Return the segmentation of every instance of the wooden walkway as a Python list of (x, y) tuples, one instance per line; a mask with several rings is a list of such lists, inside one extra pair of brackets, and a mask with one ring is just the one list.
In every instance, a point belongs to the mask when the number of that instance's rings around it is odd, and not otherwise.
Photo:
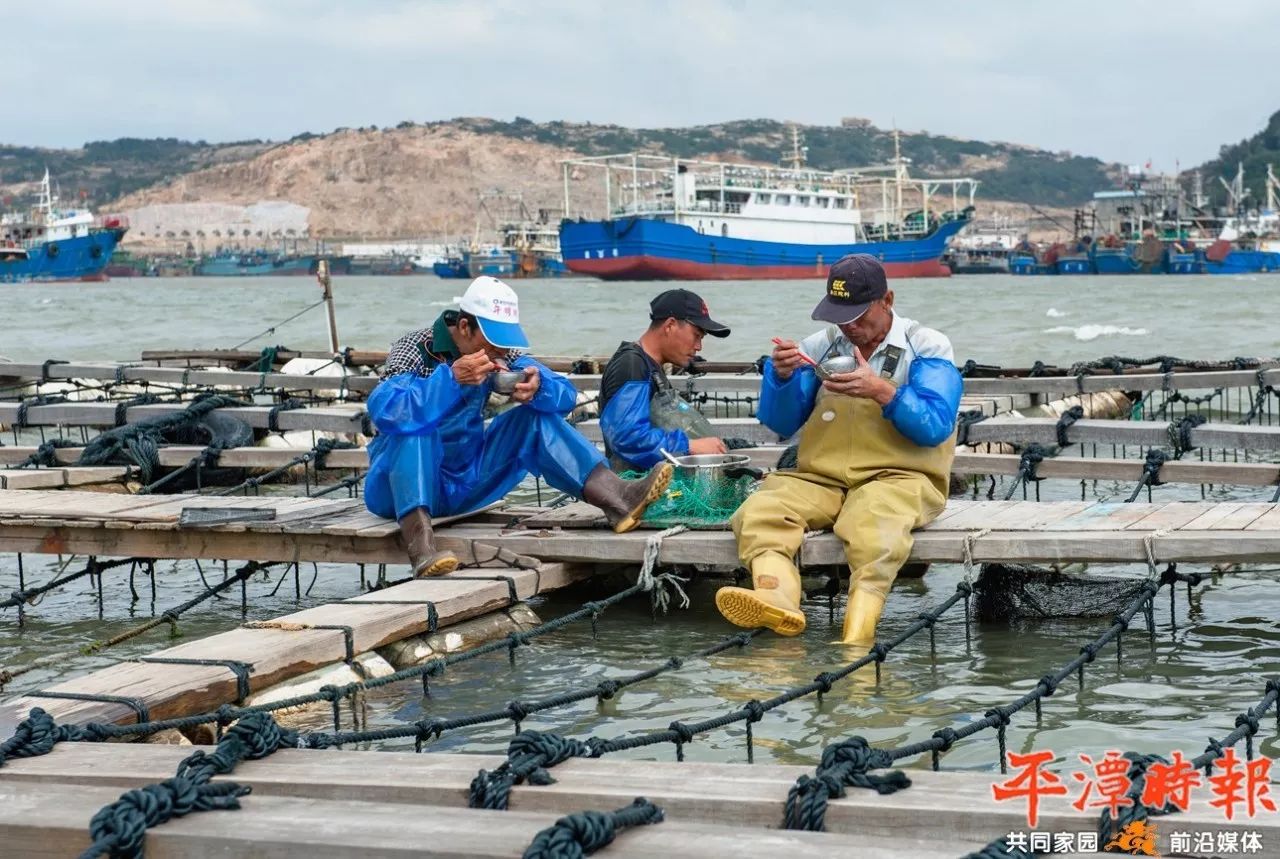
[[(805, 857), (857, 856), (866, 859), (957, 859), (1012, 831), (1028, 832), (1024, 803), (994, 801), (991, 786), (1003, 778), (993, 774), (907, 770), (913, 785), (890, 795), (854, 788), (827, 805), (825, 833), (779, 830), (788, 791), (801, 775), (813, 775), (813, 767), (765, 764), (683, 763), (573, 758), (553, 768), (554, 785), (513, 787), (508, 812), (466, 809), (469, 784), (481, 768), (492, 770), (506, 759), (495, 755), (281, 749), (263, 760), (245, 761), (221, 780), (253, 786), (239, 810), (193, 813), (147, 830), (148, 856), (307, 857), (509, 857), (521, 855), (536, 833), (567, 813), (622, 808), (642, 795), (665, 810), (664, 822), (626, 830), (598, 854), (603, 857), (690, 857), (710, 859), (741, 854)], [(0, 769), (0, 841), (16, 856), (72, 856), (87, 847), (89, 817), (124, 791), (169, 778), (192, 749), (173, 746), (61, 743), (45, 756), (9, 761)], [(1280, 824), (1272, 814), (1228, 822), (1203, 791), (1193, 792), (1191, 810), (1160, 820), (1158, 848), (1168, 856), (1171, 831), (1258, 833), (1269, 856), (1280, 839)], [(1097, 814), (1077, 812), (1069, 797), (1042, 798), (1037, 831), (1081, 833), (1096, 831)]]
[[(64, 491), (0, 491), (0, 551), (161, 558), (219, 558), (283, 561), (405, 563), (396, 523), (368, 514), (360, 500), (327, 500), (287, 497), (130, 496)], [(944, 514), (917, 534), (912, 559), (933, 562), (960, 562), (968, 542), (974, 559), (1016, 562), (1145, 561), (1148, 543), (1160, 561), (1280, 561), (1280, 506), (1271, 503), (1221, 502), (1114, 503), (951, 500)], [(438, 529), (439, 543), (470, 559), (500, 547), (545, 560), (581, 562), (640, 562), (649, 533), (643, 530), (621, 535), (592, 527), (599, 522), (593, 507), (575, 505), (511, 528), (514, 517), (496, 512)], [(734, 539), (727, 531), (695, 531), (670, 537), (661, 545), (661, 562), (730, 567), (738, 565)], [(178, 524), (184, 508), (275, 511), (275, 520), (192, 528)], [(843, 563), (843, 547), (834, 535), (827, 533), (807, 539), (800, 556), (805, 565)]]

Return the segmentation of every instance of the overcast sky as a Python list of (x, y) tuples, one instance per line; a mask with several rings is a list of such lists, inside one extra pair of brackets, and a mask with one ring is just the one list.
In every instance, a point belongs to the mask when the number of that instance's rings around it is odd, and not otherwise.
[(200, 139), (284, 139), (300, 132), (468, 116), (570, 120), (654, 127), (759, 117), (834, 125), (844, 116), (865, 116), (876, 124), (984, 140), (1005, 140), (1171, 170), (1213, 158), (1221, 145), (1255, 134), (1280, 105), (1280, 62), (1275, 61), (1280, 5), (1274, 0), (1218, 0), (1214, 2), (983, 0), (979, 2), (808, 2), (797, 0), (362, 0), (353, 3), (305, 0), (45, 0), (4, 4), (2, 143), (66, 147), (124, 136)]

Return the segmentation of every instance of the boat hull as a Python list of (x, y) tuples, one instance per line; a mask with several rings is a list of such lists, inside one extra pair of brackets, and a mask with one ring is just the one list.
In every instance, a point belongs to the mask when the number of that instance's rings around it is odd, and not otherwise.
[(0, 282), (8, 283), (75, 281), (107, 281), (106, 268), (117, 245), (125, 232), (123, 228), (93, 230), (87, 235), (47, 242), (28, 248), (28, 256), (24, 259), (0, 260)]
[(1232, 249), (1220, 260), (1207, 259), (1205, 265), (1207, 272), (1211, 274), (1238, 274), (1261, 273), (1280, 270), (1280, 253), (1268, 251), (1247, 249)]
[(919, 239), (828, 245), (812, 245), (761, 241), (703, 234), (689, 227), (649, 218), (626, 218), (613, 221), (566, 221), (561, 225), (560, 244), (565, 265), (571, 272), (615, 280), (706, 280), (807, 279), (825, 276), (830, 264), (849, 253), (868, 253), (880, 259), (889, 277), (946, 277), (952, 273), (940, 260), (949, 240), (968, 222), (959, 219), (942, 223), (930, 234)]
[(303, 256), (246, 263), (238, 258), (211, 257), (203, 261), (195, 267), (193, 274), (197, 276), (301, 276), (312, 275), (317, 272), (319, 260), (323, 258), (329, 261), (330, 274), (346, 274), (350, 272), (351, 264), (351, 257), (331, 257)]

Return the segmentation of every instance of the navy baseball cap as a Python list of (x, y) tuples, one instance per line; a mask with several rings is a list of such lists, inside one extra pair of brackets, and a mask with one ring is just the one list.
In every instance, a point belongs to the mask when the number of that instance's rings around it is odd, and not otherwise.
[(683, 289), (673, 289), (662, 293), (652, 300), (650, 318), (653, 322), (671, 318), (686, 321), (696, 326), (712, 336), (723, 338), (729, 336), (730, 329), (710, 318), (707, 304), (701, 297), (691, 291)]
[(850, 254), (841, 258), (830, 267), (827, 279), (827, 293), (810, 314), (812, 319), (838, 325), (851, 323), (857, 320), (871, 305), (885, 296), (888, 288), (885, 272), (880, 262), (870, 254)]

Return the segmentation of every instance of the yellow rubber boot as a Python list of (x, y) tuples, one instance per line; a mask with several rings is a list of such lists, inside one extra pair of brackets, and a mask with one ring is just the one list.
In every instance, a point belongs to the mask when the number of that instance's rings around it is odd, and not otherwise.
[(805, 630), (806, 618), (800, 608), (802, 589), (799, 572), (790, 559), (775, 553), (766, 553), (755, 558), (751, 563), (751, 571), (754, 588), (726, 587), (716, 591), (716, 606), (725, 619), (738, 626), (751, 629), (765, 627), (782, 636), (796, 636)]
[(844, 618), (842, 644), (869, 646), (875, 642), (877, 625), (882, 613), (885, 602), (885, 598), (877, 594), (854, 586), (851, 590)]

